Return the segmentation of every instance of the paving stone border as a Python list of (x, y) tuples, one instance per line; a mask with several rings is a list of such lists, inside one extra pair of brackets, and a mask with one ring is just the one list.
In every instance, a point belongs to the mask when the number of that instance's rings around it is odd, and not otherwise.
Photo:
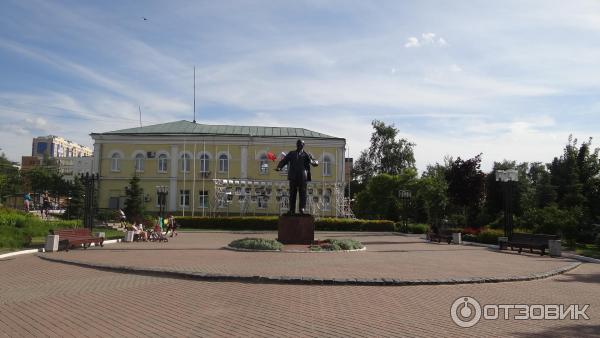
[(313, 251), (306, 249), (308, 250), (259, 250), (255, 249), (237, 248), (229, 246), (224, 246), (223, 249), (234, 251), (249, 252), (267, 252), (290, 253), (342, 253), (366, 251), (366, 246), (360, 249), (346, 250), (336, 250), (338, 251), (330, 250)]
[(495, 277), (473, 277), (438, 279), (415, 279), (411, 280), (391, 278), (331, 278), (296, 276), (271, 276), (249, 275), (221, 274), (179, 271), (168, 268), (159, 268), (127, 266), (101, 263), (91, 263), (56, 257), (51, 257), (51, 254), (36, 254), (39, 258), (49, 261), (66, 264), (109, 271), (146, 275), (170, 277), (208, 281), (228, 281), (252, 283), (261, 283), (317, 285), (367, 285), (390, 286), (433, 285), (450, 285), (484, 283), (495, 283), (540, 280), (573, 270), (583, 263), (575, 262), (550, 271), (517, 276)]

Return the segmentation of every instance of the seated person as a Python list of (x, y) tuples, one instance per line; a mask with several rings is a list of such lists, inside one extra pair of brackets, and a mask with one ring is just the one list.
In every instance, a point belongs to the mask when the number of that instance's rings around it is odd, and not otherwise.
[(137, 225), (135, 223), (133, 226), (133, 230), (136, 235), (138, 235), (140, 240), (146, 241), (148, 238), (147, 233), (144, 231), (142, 222)]
[(166, 231), (167, 235), (170, 230), (171, 232), (170, 238), (171, 236), (172, 238), (174, 234), (176, 236), (178, 235), (177, 231), (176, 233), (177, 225), (173, 216), (174, 215), (169, 215), (167, 219), (168, 220), (168, 224), (167, 233)]

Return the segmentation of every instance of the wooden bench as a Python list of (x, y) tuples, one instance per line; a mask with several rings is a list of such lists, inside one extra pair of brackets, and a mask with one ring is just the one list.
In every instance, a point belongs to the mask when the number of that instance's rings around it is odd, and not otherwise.
[(560, 237), (555, 235), (537, 234), (513, 233), (512, 235), (505, 244), (501, 244), (500, 250), (505, 246), (512, 248), (510, 249), (518, 248), (518, 252), (521, 253), (524, 248), (529, 248), (532, 254), (534, 249), (540, 250), (542, 256), (545, 254), (545, 251), (548, 247), (548, 240), (558, 240)]
[(61, 248), (67, 251), (72, 248), (82, 245), (86, 250), (93, 243), (96, 245), (104, 246), (103, 245), (104, 238), (100, 237), (92, 236), (90, 229), (78, 228), (80, 229), (64, 229), (56, 230), (52, 231), (53, 234), (59, 236), (59, 251)]
[(440, 244), (442, 240), (448, 243), (449, 245), (452, 241), (453, 237), (451, 232), (446, 230), (441, 230), (437, 233), (436, 233), (432, 231), (428, 232), (427, 237), (431, 242), (436, 241)]

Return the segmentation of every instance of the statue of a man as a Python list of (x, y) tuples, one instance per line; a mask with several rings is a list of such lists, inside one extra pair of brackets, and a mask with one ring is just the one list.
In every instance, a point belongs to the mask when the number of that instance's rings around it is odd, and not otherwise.
[(300, 197), (300, 201), (299, 210), (300, 214), (305, 214), (307, 185), (307, 181), (311, 181), (310, 166), (318, 166), (318, 161), (313, 158), (310, 154), (304, 151), (304, 140), (298, 139), (296, 145), (296, 150), (288, 152), (286, 156), (280, 161), (275, 170), (279, 171), (286, 165), (288, 165), (288, 174), (287, 174), (290, 186), (289, 190), (290, 194), (289, 200), (290, 204), (289, 214), (295, 214), (296, 202), (296, 196), (299, 191)]

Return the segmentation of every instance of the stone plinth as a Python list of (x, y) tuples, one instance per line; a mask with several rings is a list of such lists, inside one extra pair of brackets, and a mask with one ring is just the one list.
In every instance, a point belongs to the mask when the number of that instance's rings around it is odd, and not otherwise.
[(134, 233), (135, 235), (134, 231), (127, 231), (124, 242), (133, 242), (134, 238)]
[(46, 237), (45, 250), (47, 252), (54, 252), (58, 251), (59, 241), (59, 235), (49, 235)]
[(549, 254), (550, 256), (555, 257), (560, 257), (561, 255), (561, 241), (559, 240), (549, 240), (548, 242)]
[(508, 237), (498, 237), (498, 241), (499, 249), (502, 250), (507, 248)]
[(314, 219), (311, 215), (293, 216), (282, 215), (279, 219), (278, 224), (278, 241), (284, 244), (298, 244), (309, 245), (313, 243), (314, 239)]
[(453, 243), (458, 245), (462, 244), (462, 234), (460, 233), (452, 233), (452, 238)]

